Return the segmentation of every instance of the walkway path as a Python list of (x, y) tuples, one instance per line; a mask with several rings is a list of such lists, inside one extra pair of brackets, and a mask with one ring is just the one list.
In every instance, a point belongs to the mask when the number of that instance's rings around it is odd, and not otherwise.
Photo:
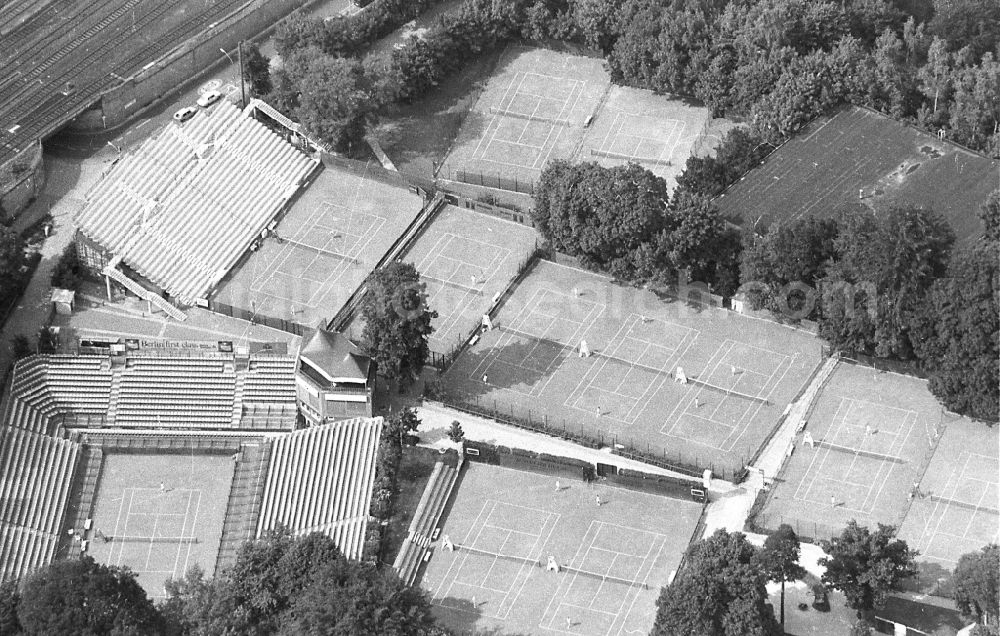
[(804, 423), (819, 392), (838, 362), (838, 358), (834, 356), (826, 360), (813, 378), (801, 397), (790, 406), (787, 417), (753, 465), (746, 480), (725, 496), (718, 498), (708, 506), (706, 521), (705, 537), (720, 528), (730, 531), (742, 531), (751, 507), (761, 489), (766, 487), (777, 474), (792, 447), (796, 433)]
[[(611, 463), (620, 467), (649, 473), (676, 477), (691, 481), (692, 485), (701, 483), (700, 479), (656, 467), (640, 462), (611, 454), (609, 449), (596, 449), (584, 447), (572, 442), (500, 424), (492, 420), (478, 417), (434, 404), (426, 403), (415, 408), (422, 423), (418, 431), (422, 445), (435, 448), (456, 447), (446, 436), (452, 422), (459, 421), (467, 438), (511, 447), (596, 462)], [(710, 492), (722, 497), (733, 490), (733, 486), (730, 482), (719, 479), (713, 479)]]

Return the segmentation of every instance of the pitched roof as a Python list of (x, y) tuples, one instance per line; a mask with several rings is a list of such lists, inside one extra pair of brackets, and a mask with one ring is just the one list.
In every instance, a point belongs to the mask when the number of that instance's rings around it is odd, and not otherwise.
[(371, 359), (363, 353), (359, 348), (346, 337), (340, 334), (322, 329), (317, 329), (312, 336), (301, 349), (300, 355), (332, 378), (367, 378)]
[(134, 270), (185, 304), (204, 297), (244, 253), (252, 241), (280, 211), (318, 164), (227, 101), (223, 100), (208, 110), (200, 110), (186, 123), (171, 122), (133, 153), (126, 155), (96, 187), (75, 220), (80, 230)]
[(886, 598), (885, 606), (881, 609), (876, 611), (876, 616), (881, 619), (905, 625), (929, 634), (955, 634), (972, 622), (963, 619), (959, 611), (955, 609), (954, 602), (929, 596), (914, 596), (909, 598), (898, 595), (891, 595)]
[(979, 207), (993, 190), (1000, 187), (1000, 161), (994, 160), (865, 108), (846, 107), (833, 116), (816, 120), (773, 152), (765, 161), (715, 200), (720, 210), (727, 217), (751, 223), (760, 218), (758, 227), (765, 228), (772, 223), (806, 217), (831, 217), (848, 208), (892, 203), (916, 205), (930, 209), (942, 215), (954, 230), (958, 243), (971, 242), (982, 234), (982, 226), (977, 214)]

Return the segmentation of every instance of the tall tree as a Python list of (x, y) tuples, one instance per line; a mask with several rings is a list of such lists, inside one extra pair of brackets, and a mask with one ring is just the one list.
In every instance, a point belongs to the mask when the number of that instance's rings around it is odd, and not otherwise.
[(405, 383), (421, 371), (429, 355), (427, 340), (433, 330), (431, 323), (438, 313), (427, 308), (425, 287), (415, 267), (409, 263), (393, 262), (372, 274), (368, 281), (368, 291), (361, 305), (361, 313), (365, 324), (362, 336), (363, 345), (377, 365), (378, 373), (383, 377)]
[(664, 180), (634, 163), (609, 169), (592, 162), (576, 164), (560, 160), (551, 162), (544, 169), (537, 186), (532, 216), (541, 233), (555, 249), (579, 257), (586, 266), (607, 271), (628, 281), (635, 273), (634, 253), (641, 245), (653, 239), (665, 226), (668, 195)]
[(963, 614), (972, 618), (982, 625), (995, 630), (1000, 627), (1000, 546), (994, 543), (983, 547), (979, 552), (968, 553), (961, 556), (952, 575), (952, 580), (955, 590), (955, 603)]
[(859, 617), (870, 617), (871, 612), (883, 606), (888, 593), (897, 590), (903, 580), (917, 573), (914, 559), (919, 553), (910, 549), (904, 540), (896, 539), (896, 530), (894, 526), (879, 524), (876, 532), (872, 533), (867, 527), (860, 526), (852, 519), (841, 534), (830, 541), (821, 541), (821, 546), (828, 556), (820, 559), (819, 564), (827, 568), (822, 577), (822, 584), (845, 593), (848, 607), (857, 611)]
[(692, 196), (680, 191), (668, 208), (668, 227), (660, 243), (666, 250), (669, 262), (674, 270), (687, 270), (691, 280), (707, 283), (715, 292), (728, 295), (735, 290), (738, 274), (739, 253), (741, 248), (738, 231), (724, 220), (714, 203), (704, 196)]
[(262, 54), (256, 43), (251, 42), (242, 44), (243, 66), (243, 80), (249, 84), (251, 97), (262, 97), (271, 92), (272, 88), (270, 73), (270, 60)]
[(838, 349), (868, 353), (883, 357), (894, 356), (906, 359), (913, 357), (908, 331), (908, 315), (920, 301), (934, 279), (944, 274), (953, 234), (944, 220), (932, 212), (918, 208), (891, 206), (877, 210), (857, 209), (848, 212), (841, 220), (835, 246), (837, 255), (822, 282), (824, 288), (820, 335)]
[(690, 156), (686, 161), (685, 169), (677, 178), (678, 189), (689, 193), (711, 197), (717, 196), (751, 170), (759, 165), (768, 154), (776, 147), (753, 134), (744, 127), (736, 127), (729, 131), (715, 150), (714, 155), (702, 157)]
[(747, 541), (745, 535), (718, 530), (708, 538), (688, 547), (685, 566), (670, 585), (663, 588), (657, 601), (657, 612), (651, 636), (769, 636), (779, 633), (772, 611), (767, 604), (766, 575), (761, 566), (758, 549)]
[(76, 559), (58, 560), (29, 576), (24, 583), (17, 609), (17, 616), (26, 635), (33, 636), (69, 634), (116, 635), (153, 635), (162, 633), (162, 620), (154, 605), (128, 569), (98, 564), (90, 555)]
[(750, 305), (753, 309), (765, 308), (774, 312), (812, 318), (818, 297), (807, 298), (798, 296), (807, 292), (806, 288), (816, 289), (819, 280), (826, 275), (827, 268), (836, 254), (834, 246), (838, 231), (836, 222), (828, 219), (804, 218), (775, 226), (762, 236), (750, 230), (744, 232), (740, 268), (740, 279)]
[(0, 303), (5, 303), (18, 289), (17, 281), (20, 280), (19, 269), (24, 262), (23, 249), (23, 242), (19, 235), (7, 226), (0, 225)]
[(806, 571), (798, 562), (800, 551), (800, 546), (798, 538), (792, 527), (787, 524), (781, 524), (777, 530), (766, 538), (761, 555), (761, 560), (770, 580), (781, 582), (780, 614), (779, 624), (784, 628), (785, 616), (784, 606), (785, 596), (785, 582), (797, 581), (805, 576)]
[(981, 220), (984, 226), (984, 238), (989, 241), (1000, 242), (1000, 189), (992, 192), (986, 202), (981, 206), (979, 214)]
[(342, 634), (385, 634), (389, 636), (445, 636), (434, 624), (427, 599), (419, 589), (404, 586), (391, 570), (381, 571), (372, 566), (344, 558), (331, 538), (318, 532), (298, 538), (281, 530), (241, 546), (234, 567), (207, 583), (199, 571), (191, 571), (184, 579), (167, 584), (169, 598), (163, 605), (164, 614), (171, 620), (174, 633), (186, 636), (270, 636), (280, 634), (309, 634), (338, 636)]
[(988, 421), (997, 421), (1000, 417), (1000, 371), (997, 364), (1000, 354), (1000, 267), (997, 261), (997, 243), (983, 242), (955, 255), (950, 268), (950, 277), (935, 279), (923, 301), (913, 306), (907, 318), (915, 353), (921, 366), (929, 375), (929, 388), (948, 409)]
[(375, 105), (363, 66), (359, 60), (322, 55), (309, 60), (298, 84), (300, 92), (298, 114), (300, 121), (308, 133), (333, 150), (340, 152), (349, 152), (360, 146), (368, 126), (375, 118)]
[(20, 600), (20, 595), (16, 581), (8, 580), (0, 584), (0, 634), (7, 636), (16, 636), (22, 633), (22, 628), (18, 619), (17, 611), (17, 607)]

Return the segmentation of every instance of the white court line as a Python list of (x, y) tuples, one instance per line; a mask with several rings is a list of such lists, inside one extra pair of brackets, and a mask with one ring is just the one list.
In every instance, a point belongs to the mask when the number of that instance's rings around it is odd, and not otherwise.
[[(200, 511), (201, 489), (195, 489), (192, 491), (197, 493), (197, 496), (194, 515), (192, 523), (191, 533), (193, 537), (194, 532), (197, 527), (197, 522)], [(185, 557), (184, 570), (182, 574), (187, 572), (189, 562), (192, 548), (190, 541), (187, 545), (187, 553)], [(221, 546), (221, 536), (220, 538), (220, 548)]]
[[(187, 533), (185, 532), (187, 523), (187, 517), (190, 511), (192, 491), (188, 490), (188, 497), (185, 509), (184, 518), (184, 522), (182, 523), (181, 536), (193, 536), (193, 527), (191, 532)], [(172, 577), (176, 576), (177, 569), (179, 564), (181, 550), (179, 545), (175, 556), (174, 565), (172, 571)], [(183, 576), (182, 572), (181, 576)]]
[[(701, 332), (697, 329), (686, 327), (677, 323), (673, 323), (664, 320), (663, 322), (681, 327), (687, 330), (684, 336), (679, 343), (678, 348), (687, 340), (689, 336), (692, 336), (682, 351), (668, 359), (667, 375), (661, 376), (659, 383), (652, 387), (648, 394), (644, 394), (642, 398), (636, 402), (626, 415), (630, 418), (630, 423), (635, 421), (639, 415), (632, 416), (635, 409), (640, 408), (638, 412), (640, 415), (658, 392), (668, 380), (672, 381), (669, 371), (672, 366), (679, 364), (698, 338)], [(662, 425), (660, 431), (662, 435)]]
[[(656, 563), (660, 558), (661, 554), (667, 543), (667, 537), (664, 535), (660, 535), (659, 547), (656, 554), (651, 561), (642, 581), (643, 585), (648, 586), (648, 580), (655, 567)], [(620, 636), (628, 620), (628, 617), (631, 616), (636, 601), (640, 595), (639, 590), (634, 590), (633, 597), (628, 609), (622, 617), (622, 623), (619, 628), (618, 633)]]
[[(820, 472), (823, 463), (820, 464), (820, 468), (815, 468), (816, 462), (823, 453), (828, 455), (832, 450), (828, 447), (821, 446), (821, 450), (815, 453), (806, 471), (806, 475), (810, 477), (804, 493), (800, 495), (800, 489), (807, 484), (806, 478), (800, 481), (793, 495), (794, 500), (813, 501), (808, 497), (811, 491), (814, 483)], [(837, 422), (841, 411), (846, 403), (852, 401), (848, 398), (842, 396), (832, 419), (835, 424)]]
[[(705, 388), (693, 383), (687, 383), (687, 390), (684, 396), (678, 400), (674, 408), (664, 421), (669, 421), (673, 418), (673, 424), (670, 429), (666, 434), (698, 443), (702, 443), (701, 441), (692, 439), (686, 436), (679, 435), (675, 435), (674, 432), (680, 422), (681, 417), (687, 414), (687, 406), (690, 402), (689, 397), (693, 389), (696, 397), (700, 396)], [(702, 373), (715, 361), (712, 368), (717, 368), (720, 361), (726, 358), (736, 344), (735, 341), (726, 339), (711, 356)], [(683, 409), (680, 415), (674, 416), (683, 405)], [(728, 343), (728, 348), (723, 354), (723, 350)], [(664, 430), (661, 426), (661, 434)]]
[[(883, 468), (888, 468), (870, 506), (868, 504), (868, 496), (874, 486), (875, 480), (873, 480), (869, 488), (869, 492), (862, 504), (863, 508), (871, 512), (878, 501), (885, 486), (896, 467), (894, 463), (886, 460), (881, 460), (882, 464), (876, 473), (876, 480), (881, 474)], [(895, 445), (899, 438), (899, 434), (895, 433), (895, 438), (889, 447), (889, 454), (894, 456), (901, 457), (903, 448), (916, 427), (916, 423), (918, 414), (912, 411), (904, 417), (904, 424), (912, 415), (913, 420), (901, 442), (896, 447)]]
[[(547, 544), (555, 527), (556, 527), (562, 515), (555, 513), (550, 513), (542, 511), (538, 509), (527, 508), (532, 511), (545, 513), (546, 517), (541, 528), (532, 545), (531, 554), (537, 554), (542, 546)], [(515, 583), (520, 577), (521, 583), (513, 599), (510, 604), (506, 609), (502, 617), (499, 616), (499, 610), (497, 614), (498, 617), (505, 619), (509, 616), (511, 610), (517, 603), (532, 572), (531, 566), (526, 563), (521, 563), (517, 574), (514, 578)], [(500, 607), (506, 602), (514, 588), (512, 586), (505, 595)], [(554, 520), (550, 526), (544, 540), (542, 538), (546, 526), (554, 516)], [(525, 567), (528, 567), (527, 574), (521, 575)], [(532, 536), (529, 532), (524, 534)]]

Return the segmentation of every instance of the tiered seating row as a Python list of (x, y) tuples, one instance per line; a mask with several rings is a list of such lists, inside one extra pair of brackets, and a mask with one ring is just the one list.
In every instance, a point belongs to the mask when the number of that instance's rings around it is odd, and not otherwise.
[(18, 429), (9, 428), (2, 431), (0, 453), (0, 526), (4, 539), (0, 545), (0, 579), (19, 577), (49, 562), (54, 555), (68, 495), (81, 444), (63, 439), (58, 439)]
[(295, 359), (291, 357), (264, 356), (251, 358), (245, 378), (243, 399), (244, 404), (259, 402), (286, 402), (295, 399), (295, 385), (294, 381), (295, 365)]
[(122, 372), (116, 412), (116, 426), (154, 426), (161, 425), (176, 426), (227, 427), (231, 425), (236, 381), (235, 372), (226, 369), (222, 361), (216, 359), (151, 357), (130, 359)]
[(91, 414), (101, 414), (107, 412), (109, 401), (111, 371), (104, 368), (105, 358), (94, 356), (36, 355), (20, 360), (17, 365), (11, 393), (45, 414), (62, 411)]
[(408, 535), (399, 552), (393, 565), (401, 580), (408, 585), (412, 585), (416, 578), (418, 570), (431, 543), (434, 531), (447, 504), (458, 478), (459, 470), (439, 461), (435, 466), (419, 502), (409, 528)]
[[(305, 533), (316, 529), (325, 530), (337, 541), (342, 552), (350, 558), (361, 558), (366, 524), (374, 479), (377, 448), (382, 426), (382, 418), (359, 418), (318, 426), (286, 435), (275, 440), (257, 528), (257, 536), (282, 524), (296, 533)], [(361, 521), (344, 525), (337, 522)]]

